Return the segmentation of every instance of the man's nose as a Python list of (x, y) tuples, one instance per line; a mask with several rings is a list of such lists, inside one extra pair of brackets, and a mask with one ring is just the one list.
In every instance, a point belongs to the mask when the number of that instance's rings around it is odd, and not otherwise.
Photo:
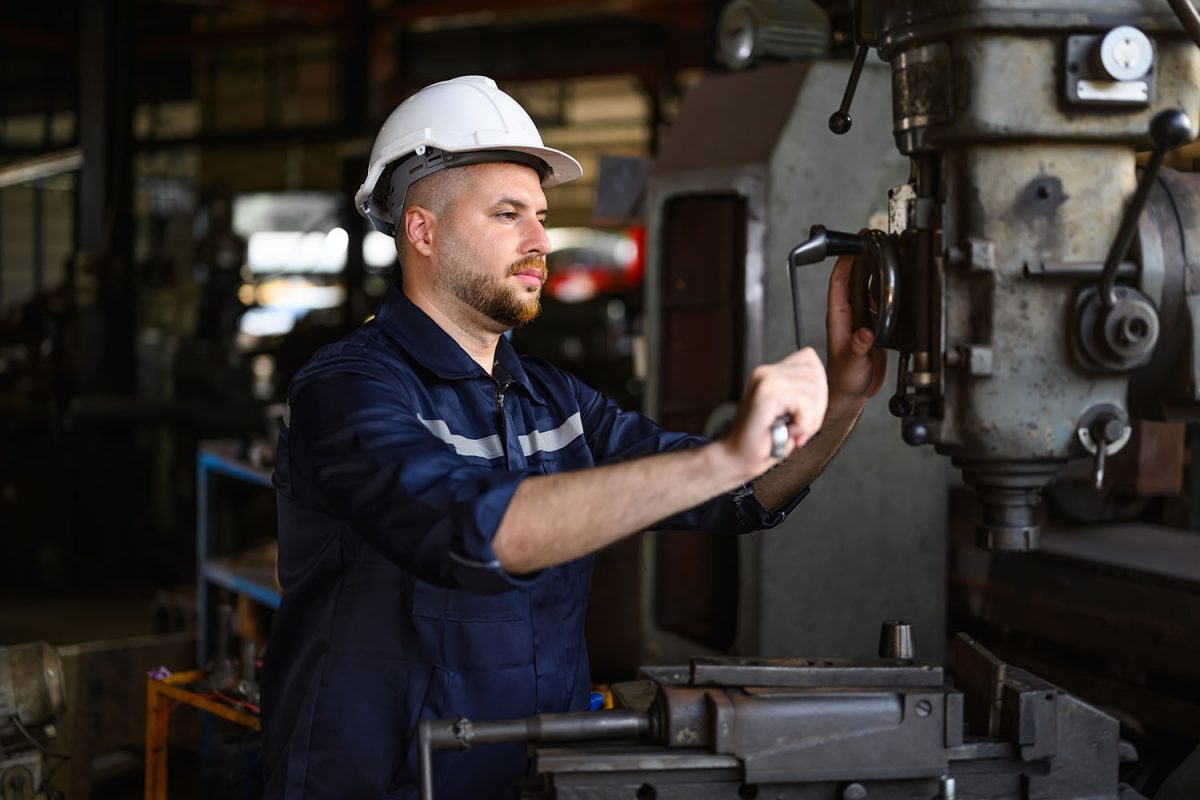
[(532, 255), (539, 254), (544, 255), (549, 253), (551, 246), (545, 226), (542, 222), (534, 218), (525, 223), (524, 230), (525, 238), (523, 252)]

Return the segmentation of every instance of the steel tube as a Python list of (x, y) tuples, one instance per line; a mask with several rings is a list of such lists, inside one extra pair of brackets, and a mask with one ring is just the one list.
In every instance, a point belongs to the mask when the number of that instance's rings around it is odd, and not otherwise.
[(420, 800), (433, 800), (432, 750), (465, 750), (476, 744), (491, 744), (511, 742), (566, 742), (637, 738), (651, 731), (649, 714), (623, 710), (619, 711), (554, 713), (538, 715), (523, 719), (477, 722), (462, 718), (454, 720), (424, 720), (419, 723), (418, 732)]

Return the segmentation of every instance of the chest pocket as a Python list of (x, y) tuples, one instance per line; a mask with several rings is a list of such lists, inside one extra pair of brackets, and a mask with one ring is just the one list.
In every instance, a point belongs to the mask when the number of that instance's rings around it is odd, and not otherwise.
[(445, 620), (482, 622), (491, 621), (513, 621), (522, 619), (521, 609), (524, 595), (519, 589), (498, 594), (478, 594), (462, 590), (438, 587), (419, 580), (414, 580), (412, 612), (414, 616)]

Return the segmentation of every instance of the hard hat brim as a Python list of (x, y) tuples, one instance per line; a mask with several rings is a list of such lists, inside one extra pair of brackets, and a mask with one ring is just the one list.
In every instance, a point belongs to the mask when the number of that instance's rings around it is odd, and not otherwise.
[[(547, 170), (541, 184), (545, 189), (580, 178), (583, 173), (582, 168), (578, 161), (568, 154), (555, 148), (531, 146), (504, 146), (488, 145), (486, 146), (446, 149), (446, 152), (464, 153), (485, 150), (502, 150), (522, 153), (534, 156), (546, 164)], [(355, 195), (355, 206), (359, 214), (365, 218), (370, 219), (370, 199), (376, 185), (386, 168), (395, 161), (413, 152), (414, 147), (409, 144), (390, 158), (380, 158), (376, 160), (362, 185)]]

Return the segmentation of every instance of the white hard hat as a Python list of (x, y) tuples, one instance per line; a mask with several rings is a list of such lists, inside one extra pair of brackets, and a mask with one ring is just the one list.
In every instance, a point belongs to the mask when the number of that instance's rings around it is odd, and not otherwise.
[[(534, 123), (524, 109), (489, 78), (482, 76), (465, 76), (426, 86), (399, 105), (384, 122), (372, 149), (366, 179), (354, 197), (357, 210), (377, 229), (392, 236), (408, 188), (417, 180), (446, 167), (489, 161), (512, 161), (528, 164), (538, 170), (545, 188), (579, 178), (583, 172), (577, 160), (556, 149), (545, 147)], [(403, 169), (389, 168), (403, 160), (407, 166)]]

